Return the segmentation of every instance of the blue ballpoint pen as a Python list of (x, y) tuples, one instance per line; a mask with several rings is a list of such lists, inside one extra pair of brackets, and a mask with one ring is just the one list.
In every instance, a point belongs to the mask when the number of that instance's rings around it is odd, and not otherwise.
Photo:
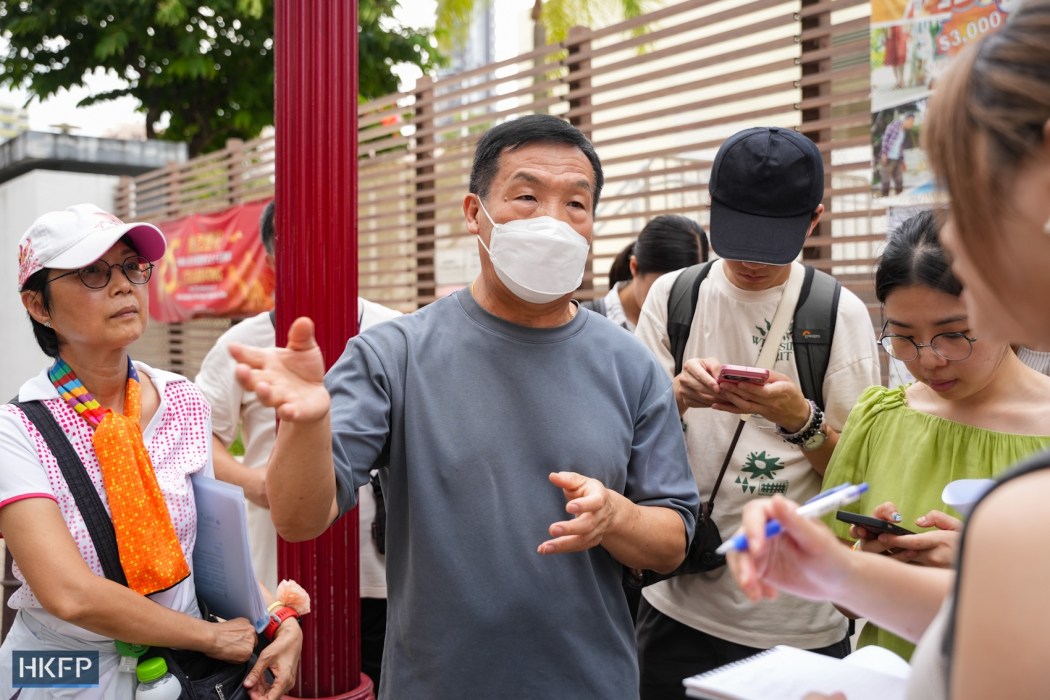
[[(856, 485), (847, 483), (824, 492), (797, 509), (797, 513), (802, 517), (811, 518), (821, 517), (838, 509), (843, 506), (857, 501), (868, 488), (867, 482)], [(724, 555), (730, 551), (745, 551), (748, 545), (747, 538), (743, 533), (739, 533), (718, 547), (715, 553)], [(774, 537), (782, 531), (782, 526), (780, 522), (774, 519), (767, 522), (765, 534), (767, 538)]]

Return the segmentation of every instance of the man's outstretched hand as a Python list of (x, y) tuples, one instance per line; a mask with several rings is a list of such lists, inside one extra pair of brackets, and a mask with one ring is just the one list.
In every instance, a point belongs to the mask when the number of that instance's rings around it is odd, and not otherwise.
[(289, 330), (287, 346), (283, 348), (258, 348), (235, 344), (230, 345), (231, 356), (237, 361), (236, 378), (246, 390), (254, 391), (264, 405), (274, 408), (281, 420), (293, 422), (310, 422), (322, 418), (329, 410), (330, 398), (324, 384), (324, 360), (315, 338), (313, 321), (308, 316), (295, 319)]

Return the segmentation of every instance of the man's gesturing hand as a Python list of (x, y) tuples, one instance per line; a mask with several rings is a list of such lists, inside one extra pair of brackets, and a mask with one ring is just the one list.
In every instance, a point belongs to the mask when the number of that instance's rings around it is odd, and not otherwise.
[(255, 392), (264, 405), (275, 408), (280, 419), (292, 422), (310, 422), (323, 417), (329, 410), (330, 398), (324, 386), (324, 362), (320, 349), (315, 340), (313, 321), (306, 317), (300, 317), (293, 322), (288, 332), (288, 342), (286, 348), (257, 348), (231, 343), (230, 353), (237, 362), (236, 379), (247, 390)]

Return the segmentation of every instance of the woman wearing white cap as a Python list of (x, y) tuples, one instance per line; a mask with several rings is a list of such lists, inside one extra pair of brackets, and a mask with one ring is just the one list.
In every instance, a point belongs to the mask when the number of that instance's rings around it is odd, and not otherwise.
[[(258, 642), (254, 626), (244, 618), (217, 623), (202, 621), (190, 568), (196, 533), (196, 512), (190, 475), (211, 472), (209, 406), (189, 379), (132, 361), (127, 350), (145, 331), (148, 314), (147, 287), (155, 261), (163, 256), (166, 244), (159, 229), (147, 223), (126, 223), (88, 203), (42, 215), (22, 237), (19, 248), (19, 287), (39, 346), (55, 363), (20, 387), (17, 404), (0, 405), (0, 530), (16, 563), (15, 575), (22, 583), (9, 602), (19, 612), (0, 652), (0, 697), (15, 695), (13, 651), (98, 652), (99, 687), (77, 689), (21, 689), (20, 698), (53, 697), (61, 690), (90, 697), (131, 698), (135, 688), (134, 660), (121, 662), (138, 645), (195, 650), (222, 661), (245, 662)], [(296, 621), (281, 623), (246, 681), (252, 697), (280, 697), (293, 683), (303, 637)], [(107, 555), (102, 525), (83, 504), (99, 498), (111, 518), (118, 556)], [(49, 414), (60, 428), (49, 438), (43, 428)], [(262, 672), (268, 667), (275, 677), (272, 686)], [(75, 456), (55, 457), (71, 446)]]

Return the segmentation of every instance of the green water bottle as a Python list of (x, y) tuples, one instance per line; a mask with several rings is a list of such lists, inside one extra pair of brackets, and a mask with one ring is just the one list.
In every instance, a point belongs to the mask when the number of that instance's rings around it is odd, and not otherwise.
[(136, 689), (135, 700), (178, 700), (182, 692), (181, 684), (168, 670), (165, 660), (159, 656), (140, 662), (135, 670), (139, 683)]

